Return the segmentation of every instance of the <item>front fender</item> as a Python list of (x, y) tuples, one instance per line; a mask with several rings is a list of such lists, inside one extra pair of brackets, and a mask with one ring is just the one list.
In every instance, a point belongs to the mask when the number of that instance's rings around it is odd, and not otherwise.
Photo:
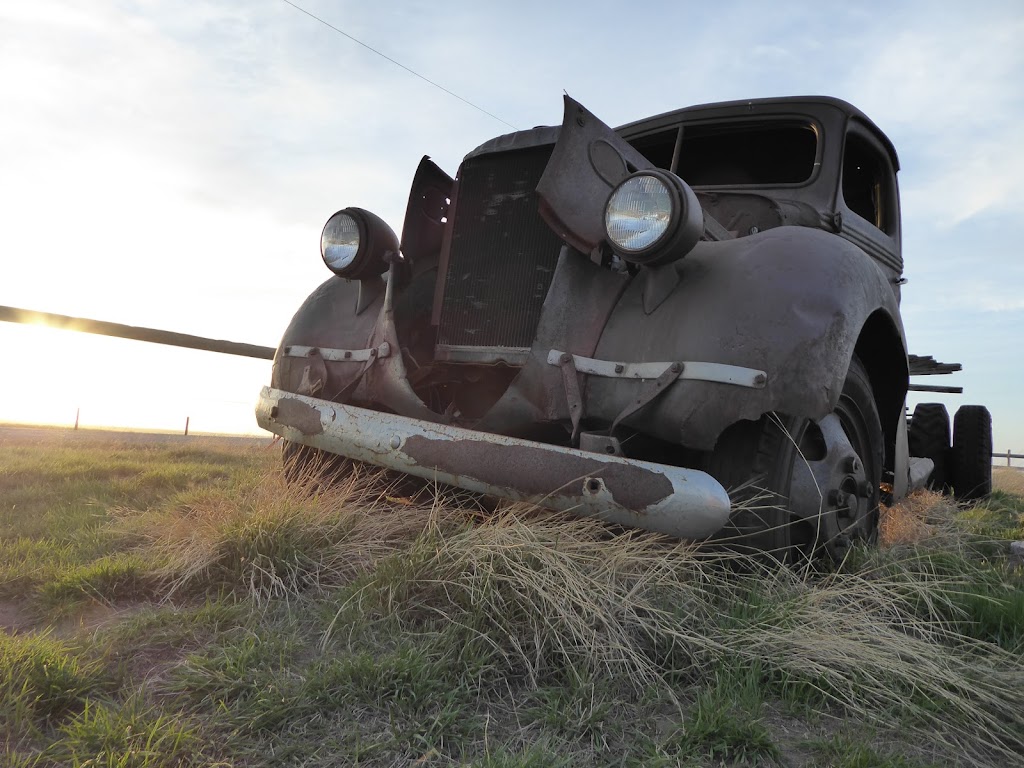
[[(333, 349), (360, 349), (367, 346), (383, 303), (383, 288), (378, 289), (372, 300), (365, 297), (368, 289), (358, 282), (331, 276), (306, 299), (294, 315), (282, 338), (274, 358), (271, 381), (273, 387), (300, 394), (330, 396), (344, 388), (358, 373), (358, 367), (342, 363), (325, 363), (322, 359), (293, 356), (288, 353), (292, 346)], [(364, 302), (360, 302), (360, 291), (364, 291)]]
[[(623, 423), (641, 431), (693, 449), (711, 450), (722, 430), (739, 419), (756, 419), (770, 410), (818, 419), (830, 413), (839, 398), (858, 337), (868, 317), (881, 308), (904, 337), (895, 294), (878, 265), (855, 245), (824, 231), (800, 227), (779, 227), (745, 238), (719, 242), (702, 242), (672, 268), (678, 273), (678, 284), (659, 304), (644, 293), (658, 292), (651, 278), (633, 280), (607, 322), (594, 355), (599, 359), (629, 362), (652, 361), (719, 362), (767, 372), (766, 387), (757, 389), (696, 380), (678, 380), (664, 395)], [(640, 383), (597, 377), (588, 382), (587, 413), (611, 421), (635, 396)], [(677, 276), (663, 273), (666, 281)]]

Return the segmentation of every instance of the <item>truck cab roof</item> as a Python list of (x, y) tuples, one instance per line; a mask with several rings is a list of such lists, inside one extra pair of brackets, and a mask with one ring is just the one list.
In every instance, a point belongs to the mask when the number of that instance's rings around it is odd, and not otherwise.
[(894, 145), (881, 129), (862, 111), (848, 102), (834, 97), (810, 95), (806, 96), (777, 97), (709, 103), (690, 106), (631, 122), (616, 128), (616, 132), (628, 139), (672, 126), (686, 124), (716, 122), (723, 120), (765, 117), (777, 118), (794, 117), (815, 117), (827, 130), (832, 127), (841, 128), (851, 120), (856, 121), (876, 137), (886, 149), (895, 170), (899, 171), (899, 161)]

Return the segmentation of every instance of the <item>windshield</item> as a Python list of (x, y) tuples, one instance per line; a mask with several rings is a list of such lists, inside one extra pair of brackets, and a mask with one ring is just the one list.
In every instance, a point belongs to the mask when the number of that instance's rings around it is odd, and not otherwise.
[(784, 121), (730, 122), (726, 123), (687, 125), (630, 140), (630, 144), (657, 166), (671, 170), (692, 186), (728, 186), (798, 184), (808, 181), (814, 172), (818, 135), (811, 124), (799, 122)]

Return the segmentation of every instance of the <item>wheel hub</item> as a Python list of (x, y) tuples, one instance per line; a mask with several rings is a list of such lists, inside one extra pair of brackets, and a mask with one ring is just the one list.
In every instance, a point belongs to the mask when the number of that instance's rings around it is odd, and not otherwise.
[(867, 534), (874, 490), (869, 482), (864, 464), (844, 431), (839, 417), (833, 413), (815, 423), (808, 425), (805, 436), (801, 439), (792, 474), (789, 505), (793, 515), (807, 524), (814, 532), (813, 539), (825, 545), (834, 556), (849, 546), (855, 536)]

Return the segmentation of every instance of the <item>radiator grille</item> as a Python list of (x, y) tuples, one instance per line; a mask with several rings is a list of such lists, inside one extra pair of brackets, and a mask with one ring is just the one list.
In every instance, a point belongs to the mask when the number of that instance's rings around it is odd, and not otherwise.
[(535, 189), (552, 151), (551, 145), (527, 149), (482, 155), (467, 160), (461, 170), (447, 273), (445, 277), (438, 340), (438, 352), (453, 348), (486, 348), (527, 349), (531, 346), (562, 242), (539, 217)]

